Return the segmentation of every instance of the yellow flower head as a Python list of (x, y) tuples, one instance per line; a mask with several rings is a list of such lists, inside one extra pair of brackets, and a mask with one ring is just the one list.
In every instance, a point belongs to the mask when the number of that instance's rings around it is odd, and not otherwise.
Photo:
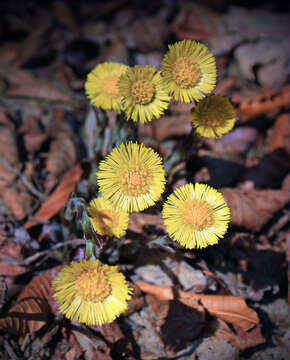
[(133, 68), (129, 69), (127, 73), (121, 76), (119, 83), (119, 91), (122, 96), (122, 101), (123, 109), (125, 112), (127, 120), (131, 119), (135, 122), (139, 121), (142, 123), (150, 122), (154, 118), (159, 118), (168, 107), (170, 99), (167, 89), (164, 86), (162, 81), (160, 72), (153, 66), (145, 66), (141, 68), (137, 65)]
[(97, 234), (110, 236), (110, 237), (114, 236), (119, 238), (123, 236), (127, 230), (129, 221), (129, 217), (127, 213), (120, 210), (116, 210), (113, 206), (110, 201), (103, 198), (103, 197), (93, 199), (90, 203), (90, 208), (88, 212), (89, 217), (93, 225), (94, 229)]
[(52, 286), (55, 291), (54, 297), (59, 307), (60, 312), (70, 319), (77, 322), (89, 325), (102, 325), (113, 321), (128, 308), (127, 300), (131, 298), (132, 289), (128, 287), (124, 275), (117, 270), (117, 266), (100, 265), (98, 260), (82, 260), (79, 262), (73, 262), (68, 266), (64, 267), (56, 277), (52, 280)]
[(200, 101), (192, 111), (192, 126), (196, 128), (196, 132), (201, 136), (212, 138), (217, 138), (228, 132), (233, 128), (235, 121), (236, 114), (233, 106), (227, 97), (219, 95), (212, 95)]
[(165, 183), (165, 174), (160, 156), (150, 148), (147, 148), (142, 144), (130, 142), (126, 144), (122, 143), (119, 147), (115, 147), (109, 155), (104, 160), (100, 162), (99, 169), (97, 173), (98, 184), (103, 197), (110, 200), (115, 207), (127, 212), (138, 212), (153, 205), (158, 200), (164, 189)]
[(217, 243), (219, 238), (223, 236), (227, 229), (230, 218), (230, 211), (224, 200), (222, 194), (207, 185), (197, 183), (194, 185), (190, 183), (176, 189), (168, 198), (164, 205), (162, 214), (167, 231), (171, 238), (177, 241), (183, 246), (190, 249), (195, 248), (203, 248)]
[(116, 63), (105, 62), (96, 66), (88, 75), (85, 85), (86, 94), (93, 104), (106, 110), (117, 110), (119, 113), (121, 109), (121, 98), (118, 87), (118, 82), (121, 75), (125, 73), (130, 67)]
[(172, 94), (174, 99), (181, 103), (190, 103), (194, 100), (199, 100), (205, 97), (205, 93), (209, 93), (214, 89), (216, 82), (216, 66), (214, 57), (205, 45), (195, 41), (189, 40), (184, 40), (169, 46), (169, 51), (166, 53), (162, 62), (161, 71), (164, 81), (169, 93)]

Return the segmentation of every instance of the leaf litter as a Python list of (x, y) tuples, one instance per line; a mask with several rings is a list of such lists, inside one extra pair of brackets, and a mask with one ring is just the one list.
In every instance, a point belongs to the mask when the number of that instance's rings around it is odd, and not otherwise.
[[(1, 10), (7, 26), (0, 45), (1, 62), (0, 79), (0, 238), (1, 242), (0, 273), (1, 336), (0, 349), (1, 358), (31, 358), (39, 353), (42, 359), (158, 359), (163, 358), (198, 359), (283, 359), (289, 348), (289, 324), (286, 320), (289, 313), (289, 163), (289, 56), (285, 50), (290, 11), (284, 11), (282, 4), (277, 4), (273, 12), (262, 6), (251, 9), (228, 1), (216, 2), (206, 1), (203, 5), (182, 1), (175, 5), (150, 4), (146, 7), (125, 1), (97, 4), (87, 1), (77, 4), (63, 0), (54, 2), (50, 8), (35, 3), (33, 12), (28, 4), (14, 10), (1, 4)], [(217, 93), (229, 95), (237, 111), (237, 121), (232, 132), (217, 140), (198, 140), (194, 148), (189, 142), (191, 105), (171, 104), (166, 115), (152, 123), (140, 126), (134, 130), (139, 140), (159, 151), (166, 161), (169, 184), (165, 191), (190, 181), (206, 182), (220, 189), (231, 210), (231, 227), (220, 245), (200, 251), (183, 251), (166, 237), (159, 204), (144, 212), (131, 215), (129, 230), (124, 239), (105, 243), (102, 261), (118, 265), (129, 277), (135, 290), (126, 314), (113, 324), (90, 328), (67, 322), (58, 313), (52, 296), (51, 281), (61, 265), (77, 258), (77, 253), (84, 251), (78, 224), (65, 218), (63, 209), (73, 191), (88, 202), (96, 193), (95, 168), (104, 152), (126, 136), (105, 123), (101, 113), (90, 109), (82, 88), (86, 74), (100, 61), (130, 61), (130, 65), (159, 64), (169, 42), (184, 38), (199, 40), (211, 47), (217, 59), (219, 75)], [(265, 46), (272, 49), (263, 57)]]

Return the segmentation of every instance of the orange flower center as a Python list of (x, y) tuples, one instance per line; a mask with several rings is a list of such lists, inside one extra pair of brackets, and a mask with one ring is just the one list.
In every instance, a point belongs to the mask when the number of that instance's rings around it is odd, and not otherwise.
[(213, 219), (213, 211), (211, 207), (207, 201), (198, 199), (189, 199), (184, 205), (181, 211), (184, 222), (189, 225), (195, 230), (202, 230), (212, 225)]
[(145, 105), (151, 102), (153, 98), (155, 91), (153, 84), (150, 81), (146, 80), (139, 80), (132, 85), (131, 93), (136, 103), (143, 105)]
[(103, 89), (106, 94), (111, 95), (117, 95), (118, 93), (118, 78), (109, 76), (105, 78), (104, 81)]
[(193, 87), (197, 84), (200, 78), (201, 74), (201, 72), (199, 67), (197, 63), (189, 59), (184, 57), (185, 58), (178, 58), (174, 63), (172, 67), (173, 78), (178, 85), (182, 88), (186, 88)]
[(75, 283), (76, 289), (78, 294), (83, 301), (93, 302), (97, 302), (102, 301), (110, 295), (111, 291), (111, 286), (103, 270), (99, 268), (98, 270), (90, 270), (83, 272), (76, 277)]
[(128, 169), (124, 172), (122, 179), (122, 183), (125, 194), (131, 196), (139, 196), (144, 194), (148, 191), (149, 185), (150, 187), (151, 178), (146, 169), (136, 166), (133, 167)]
[(201, 112), (201, 120), (204, 125), (210, 126), (214, 127), (222, 125), (222, 124), (224, 120), (224, 115), (222, 111), (220, 109), (216, 108), (209, 108), (209, 109), (202, 111)]

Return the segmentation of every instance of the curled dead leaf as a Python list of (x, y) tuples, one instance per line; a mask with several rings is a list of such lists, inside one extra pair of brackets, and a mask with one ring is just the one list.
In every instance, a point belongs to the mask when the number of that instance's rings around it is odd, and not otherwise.
[(53, 124), (49, 130), (49, 135), (53, 140), (50, 146), (50, 149), (46, 163), (46, 168), (47, 172), (52, 174), (58, 176), (62, 174), (72, 167), (75, 163), (77, 158), (77, 146), (75, 142), (75, 137), (73, 132), (67, 123), (65, 119), (65, 115), (63, 109), (58, 108), (54, 111), (53, 120)]
[(290, 152), (290, 114), (285, 113), (285, 114), (280, 115), (277, 119), (272, 129), (270, 130), (269, 135), (267, 139), (267, 152), (271, 152), (278, 148), (284, 148), (289, 154)]
[(45, 273), (35, 277), (23, 290), (20, 294), (15, 305), (10, 308), (9, 312), (0, 319), (0, 328), (12, 333), (19, 334), (34, 333), (43, 327), (47, 322), (49, 318), (49, 314), (51, 313), (51, 308), (49, 304), (52, 302), (52, 298), (51, 281), (61, 267), (55, 267)]
[(259, 319), (256, 312), (252, 309), (248, 307), (244, 299), (239, 296), (217, 295), (208, 295), (196, 294), (192, 292), (186, 292), (181, 290), (177, 290), (176, 295), (172, 288), (173, 287), (152, 285), (144, 282), (138, 281), (136, 283), (143, 292), (153, 294), (161, 300), (178, 300), (188, 306), (195, 308), (201, 304), (210, 314), (241, 328), (245, 331), (249, 330), (259, 323)]
[(70, 194), (74, 189), (76, 184), (80, 179), (82, 175), (82, 169), (80, 164), (76, 164), (71, 170), (67, 172), (58, 186), (45, 203), (41, 207), (35, 215), (34, 214), (33, 220), (27, 222), (24, 227), (28, 229), (36, 225), (38, 220), (42, 221), (46, 221), (58, 213), (68, 200)]
[(231, 223), (235, 225), (245, 227), (251, 230), (258, 231), (268, 222), (277, 211), (284, 207), (286, 203), (290, 200), (290, 196), (289, 192), (281, 190), (258, 190), (252, 189), (248, 190), (242, 189), (237, 189), (223, 188), (221, 191), (231, 211)]
[(255, 117), (277, 111), (279, 111), (285, 107), (289, 106), (290, 100), (290, 86), (284, 86), (278, 91), (272, 91), (260, 96), (238, 99), (233, 99), (233, 103), (237, 112), (238, 117), (240, 122), (244, 122), (249, 120)]

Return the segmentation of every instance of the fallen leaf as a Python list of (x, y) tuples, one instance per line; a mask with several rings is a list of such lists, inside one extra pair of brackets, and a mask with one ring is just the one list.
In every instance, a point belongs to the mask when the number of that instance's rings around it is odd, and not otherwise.
[(252, 190), (223, 188), (221, 191), (231, 211), (231, 223), (238, 226), (245, 227), (253, 231), (259, 231), (272, 217), (277, 211), (283, 208), (290, 198), (290, 193), (282, 190), (257, 190), (253, 189)]
[(19, 334), (25, 334), (29, 332), (31, 334), (39, 330), (47, 323), (51, 309), (49, 303), (51, 300), (51, 282), (56, 273), (59, 269), (59, 266), (45, 273), (35, 277), (23, 290), (20, 294), (15, 305), (12, 306), (7, 314), (0, 319), (0, 328), (12, 333)]
[(199, 336), (205, 323), (205, 313), (203, 307), (197, 303), (195, 308), (187, 306), (178, 300), (159, 300), (155, 295), (147, 295), (146, 298), (147, 303), (151, 306), (153, 312), (157, 318), (156, 328), (164, 344), (167, 356), (174, 355), (179, 351), (187, 347), (193, 340)]
[[(19, 164), (18, 150), (17, 145), (15, 133), (11, 127), (0, 124), (0, 188), (4, 186), (15, 178), (15, 174), (6, 167), (5, 164), (13, 168), (17, 168)], [(6, 116), (3, 112), (1, 116)]]
[(72, 349), (76, 350), (72, 353), (66, 354), (65, 359), (70, 360), (80, 359), (81, 358), (87, 360), (96, 360), (94, 359), (103, 360), (112, 360), (110, 354), (111, 350), (108, 346), (102, 339), (87, 328), (81, 328), (75, 326), (71, 332), (69, 336), (69, 343)]
[(143, 227), (146, 226), (154, 226), (159, 229), (165, 229), (161, 215), (161, 213), (155, 214), (157, 215), (142, 213), (131, 213), (130, 216), (129, 230), (133, 231), (134, 232), (141, 233), (144, 231)]
[[(26, 270), (24, 266), (15, 265), (15, 263), (23, 263), (23, 255), (21, 254), (22, 246), (17, 244), (10, 239), (0, 236), (0, 243), (1, 241), (0, 250), (1, 254), (0, 263), (0, 276), (5, 279), (6, 283), (8, 284), (12, 283), (15, 277), (25, 272)], [(3, 261), (4, 258), (8, 261)]]
[(277, 119), (273, 127), (270, 131), (268, 135), (267, 142), (267, 152), (272, 152), (278, 148), (284, 148), (289, 154), (290, 152), (290, 114), (286, 113), (281, 115), (277, 118)]
[(287, 174), (290, 170), (290, 154), (283, 148), (277, 148), (272, 152), (267, 154), (259, 161), (257, 165), (248, 168), (244, 173), (241, 180), (244, 181), (249, 181), (253, 182), (256, 188), (276, 188), (280, 187), (282, 181)]
[(23, 136), (24, 137), (24, 141), (25, 147), (28, 152), (37, 152), (40, 148), (43, 142), (47, 139), (48, 135), (47, 132), (44, 132), (39, 123), (38, 118), (32, 115), (31, 115), (24, 118), (23, 123), (19, 131)]
[(215, 336), (226, 340), (230, 343), (237, 348), (242, 351), (246, 350), (248, 348), (256, 346), (262, 344), (267, 340), (262, 336), (261, 330), (261, 326), (257, 326), (247, 332), (237, 328), (235, 332), (229, 327), (225, 321), (218, 319), (216, 319), (213, 324), (209, 323), (209, 327), (213, 327), (215, 331)]
[(236, 111), (239, 118), (239, 122), (244, 122), (261, 115), (266, 115), (270, 113), (277, 112), (284, 108), (288, 107), (290, 102), (290, 86), (284, 86), (278, 91), (269, 91), (265, 92), (265, 94), (254, 97), (240, 98), (233, 98), (232, 101)]
[(4, 187), (0, 187), (0, 195), (3, 199), (4, 200), (7, 207), (13, 215), (17, 220), (22, 220), (27, 216), (29, 209), (29, 204), (30, 196), (26, 193), (28, 192), (20, 192), (13, 188)]
[(0, 68), (0, 76), (4, 78), (8, 82), (9, 86), (5, 93), (6, 96), (16, 96), (38, 98), (54, 101), (59, 101), (70, 102), (72, 94), (69, 89), (61, 90), (61, 88), (53, 84), (52, 80), (49, 81), (47, 80), (37, 78), (30, 74), (28, 71), (22, 70), (16, 67), (13, 68), (4, 66)]
[(117, 322), (112, 323), (103, 325), (102, 327), (98, 327), (97, 331), (98, 330), (109, 345), (111, 349), (112, 353), (116, 354), (116, 358), (125, 358), (129, 360), (135, 360), (133, 353), (133, 349), (132, 345), (127, 336), (125, 336), (122, 330)]
[(247, 152), (252, 144), (257, 140), (258, 136), (258, 132), (255, 128), (251, 127), (240, 127), (233, 130), (229, 133), (224, 135), (221, 139), (208, 139), (206, 138), (202, 141), (209, 146), (213, 152), (220, 154), (227, 153), (236, 154), (241, 155)]
[[(239, 327), (245, 331), (249, 330), (259, 323), (259, 319), (255, 311), (247, 306), (246, 302), (241, 296), (208, 295), (196, 294), (192, 292), (187, 292), (177, 289), (176, 294), (179, 301), (188, 306), (195, 308), (201, 304), (210, 314)], [(142, 291), (155, 295), (161, 300), (172, 300), (176, 299), (172, 287), (152, 285), (148, 283), (137, 281), (136, 283)]]
[(57, 177), (61, 175), (70, 169), (75, 163), (77, 159), (77, 147), (74, 134), (69, 126), (65, 120), (64, 113), (63, 109), (56, 109), (53, 116), (54, 120), (53, 125), (49, 130), (49, 135), (53, 138), (48, 155), (46, 162), (46, 168), (47, 172)]
[(35, 215), (34, 214), (33, 220), (29, 221), (25, 224), (24, 228), (28, 229), (36, 225), (38, 223), (33, 221), (34, 220), (46, 221), (58, 213), (68, 200), (70, 194), (74, 189), (76, 184), (80, 179), (82, 175), (82, 170), (80, 164), (76, 164), (71, 170), (66, 173), (61, 182), (45, 203), (41, 207)]
[(161, 141), (167, 138), (179, 136), (180, 135), (189, 134), (192, 128), (190, 121), (190, 116), (191, 118), (190, 112), (183, 114), (179, 115), (163, 116), (158, 119), (154, 122), (148, 124), (140, 125), (139, 130), (140, 128), (140, 136), (146, 136), (154, 139), (160, 142)]

